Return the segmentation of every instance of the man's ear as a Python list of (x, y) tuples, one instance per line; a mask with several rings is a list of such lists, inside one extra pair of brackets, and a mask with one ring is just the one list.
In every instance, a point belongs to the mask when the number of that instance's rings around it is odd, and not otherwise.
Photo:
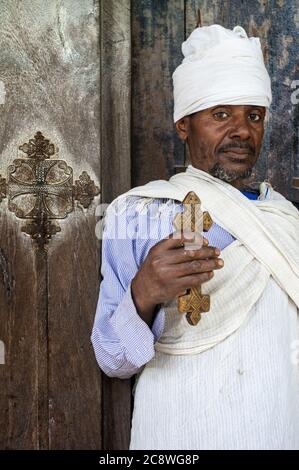
[(189, 123), (190, 119), (189, 116), (185, 116), (177, 121), (175, 124), (176, 131), (178, 135), (181, 140), (186, 141), (187, 138), (189, 133)]

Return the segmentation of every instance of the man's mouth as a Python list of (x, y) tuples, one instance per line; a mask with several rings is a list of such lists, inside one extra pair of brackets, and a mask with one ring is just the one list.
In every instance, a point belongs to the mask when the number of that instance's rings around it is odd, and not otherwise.
[(248, 158), (251, 154), (252, 153), (248, 150), (242, 149), (237, 149), (233, 150), (226, 150), (220, 153), (226, 154), (224, 155), (230, 160), (236, 163), (244, 163)]

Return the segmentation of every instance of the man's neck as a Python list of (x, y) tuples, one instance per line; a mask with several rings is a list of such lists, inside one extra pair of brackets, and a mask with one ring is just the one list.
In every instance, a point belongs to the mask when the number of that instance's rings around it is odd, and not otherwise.
[[(248, 191), (259, 192), (259, 190), (257, 186), (256, 187), (256, 182), (253, 182), (251, 176), (244, 178), (239, 178), (233, 181), (229, 182), (224, 179), (221, 178), (220, 179), (218, 175), (217, 178), (229, 184), (237, 189), (241, 191)], [(209, 174), (212, 174), (207, 170), (206, 170), (198, 168), (191, 163), (190, 165), (194, 170), (198, 170), (203, 171)]]
[(236, 180), (229, 183), (230, 184), (237, 189), (241, 190), (239, 191), (245, 190), (247, 186), (245, 181), (247, 180), (243, 180), (239, 179), (241, 180)]

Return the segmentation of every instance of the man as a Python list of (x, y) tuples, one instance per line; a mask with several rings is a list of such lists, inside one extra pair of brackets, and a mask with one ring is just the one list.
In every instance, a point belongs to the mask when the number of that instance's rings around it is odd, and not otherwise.
[[(195, 29), (182, 47), (184, 60), (174, 73), (174, 122), (179, 136), (188, 143), (192, 163), (184, 173), (177, 174), (167, 181), (158, 180), (133, 189), (114, 200), (107, 211), (103, 241), (102, 282), (92, 337), (96, 357), (102, 370), (111, 377), (127, 378), (136, 375), (130, 449), (299, 449), (299, 373), (292, 352), (298, 338), (299, 276), (299, 214), (296, 208), (266, 182), (261, 183), (257, 192), (251, 191), (249, 178), (259, 155), (263, 137), (265, 121), (272, 98), (270, 80), (264, 64), (259, 38), (248, 38), (244, 29), (238, 26), (231, 31), (217, 25)], [(173, 228), (174, 215), (183, 210), (182, 201), (190, 190), (196, 193), (214, 221), (202, 244), (202, 234), (181, 236)], [(211, 307), (195, 327), (189, 324), (185, 314), (178, 313), (177, 296), (196, 286), (201, 286), (202, 293), (210, 295)]]

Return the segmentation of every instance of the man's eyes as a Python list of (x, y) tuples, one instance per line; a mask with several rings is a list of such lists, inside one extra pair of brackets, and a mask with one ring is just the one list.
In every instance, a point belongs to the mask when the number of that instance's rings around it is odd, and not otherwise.
[(249, 115), (251, 120), (255, 122), (257, 122), (261, 120), (262, 119), (261, 115), (260, 115), (256, 113), (250, 113)]
[(225, 117), (223, 115), (229, 116), (227, 115), (229, 114), (223, 111), (219, 111), (221, 112), (217, 112), (213, 114), (213, 116), (217, 116), (216, 117), (221, 119)]
[[(215, 113), (214, 112), (213, 116), (221, 120), (223, 120), (230, 115), (226, 112), (224, 111), (220, 111)], [(254, 122), (257, 122), (261, 120), (262, 118), (263, 117), (259, 114), (257, 113), (250, 113), (249, 115), (249, 119)]]

